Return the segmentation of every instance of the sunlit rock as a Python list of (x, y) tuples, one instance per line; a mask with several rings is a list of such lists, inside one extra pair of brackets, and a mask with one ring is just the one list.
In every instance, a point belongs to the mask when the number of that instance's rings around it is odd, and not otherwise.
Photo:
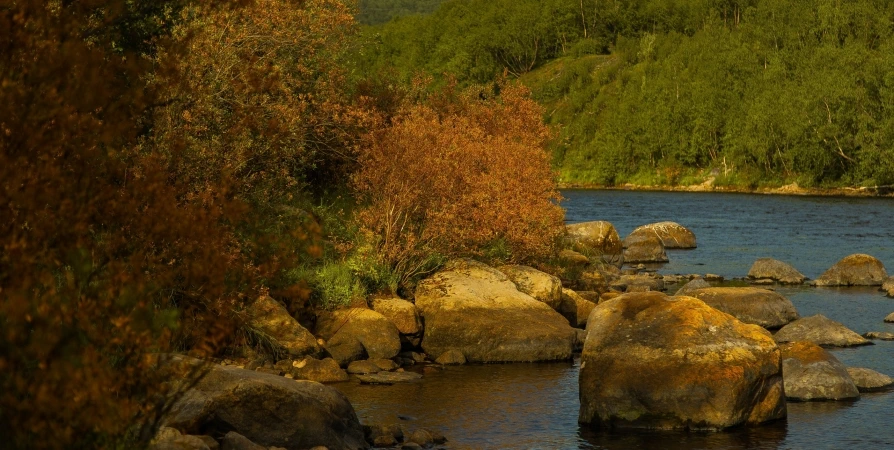
[(373, 310), (362, 308), (351, 308), (322, 314), (318, 316), (315, 332), (329, 343), (334, 340), (339, 341), (342, 337), (348, 340), (352, 337), (361, 343), (368, 357), (373, 359), (382, 358), (389, 359), (397, 355), (401, 349), (401, 343), (398, 329), (388, 318)]
[(848, 367), (847, 371), (860, 392), (871, 392), (889, 389), (894, 386), (894, 378), (867, 368)]
[(784, 262), (770, 258), (760, 258), (754, 262), (747, 275), (750, 280), (771, 280), (781, 284), (800, 284), (807, 280), (805, 276), (792, 266)]
[[(640, 226), (633, 230), (623, 242), (624, 248), (629, 248), (632, 243), (631, 238), (637, 236), (642, 236), (653, 235), (660, 239), (665, 249), (691, 249), (697, 247), (696, 238), (693, 232), (677, 223), (668, 221)], [(626, 257), (625, 261), (630, 262)]]
[(455, 260), (448, 263), (443, 270), (420, 282), (415, 292), (415, 303), (425, 323), (425, 332), (421, 347), (428, 354), (439, 355), (448, 350), (457, 349), (471, 362), (497, 362), (563, 360), (571, 357), (574, 338), (574, 332), (566, 319), (547, 305), (518, 290), (515, 284), (502, 272), (478, 262), (470, 260)]
[(787, 398), (800, 401), (821, 400), (841, 400), (859, 398), (859, 392), (845, 366), (829, 352), (821, 347), (811, 342), (802, 341), (785, 343), (780, 345), (783, 357), (783, 375), (785, 382), (785, 393)]
[(658, 292), (624, 294), (599, 305), (591, 313), (587, 327), (588, 335), (581, 358), (580, 383), (581, 406), (579, 419), (581, 423), (610, 428), (696, 429), (717, 430), (744, 424), (756, 424), (784, 417), (786, 412), (784, 399), (780, 352), (770, 333), (758, 326), (746, 324), (692, 297), (670, 297)]
[(864, 254), (853, 254), (842, 259), (820, 276), (815, 282), (815, 286), (880, 286), (888, 277), (885, 267), (878, 259), (872, 256)]
[(824, 347), (846, 347), (872, 344), (873, 343), (843, 325), (820, 314), (796, 320), (781, 328), (774, 336), (775, 340), (780, 343), (787, 342), (808, 341)]
[(695, 290), (686, 294), (700, 299), (710, 306), (732, 315), (741, 321), (771, 329), (779, 328), (799, 318), (797, 311), (791, 301), (782, 295), (770, 290), (751, 287), (709, 287)]

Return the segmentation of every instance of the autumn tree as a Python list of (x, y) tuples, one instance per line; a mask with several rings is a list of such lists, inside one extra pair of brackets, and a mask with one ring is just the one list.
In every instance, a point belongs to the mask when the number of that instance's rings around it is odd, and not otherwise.
[[(168, 76), (188, 68), (193, 32), (171, 35), (173, 28), (189, 10), (206, 15), (235, 13), (228, 5), (205, 6), (196, 2), (142, 2), (107, 0), (94, 2), (61, 2), (17, 1), (0, 5), (0, 217), (0, 394), (0, 430), (5, 448), (139, 448), (149, 439), (177, 393), (157, 367), (157, 355), (176, 350), (209, 357), (234, 335), (245, 301), (265, 293), (280, 267), (305, 251), (298, 244), (308, 234), (299, 221), (281, 224), (293, 247), (279, 245), (259, 232), (247, 240), (242, 230), (250, 229), (258, 210), (240, 195), (255, 179), (253, 172), (234, 163), (200, 180), (177, 170), (195, 158), (194, 152), (240, 150), (237, 144), (249, 135), (229, 120), (206, 120), (201, 126), (218, 132), (207, 147), (191, 146), (183, 134), (157, 141), (151, 136), (166, 129), (156, 113), (171, 103), (175, 79)], [(250, 90), (261, 78), (224, 79), (204, 93), (213, 96), (228, 88)], [(278, 142), (290, 141), (290, 128), (273, 123), (264, 136)], [(338, 39), (336, 31), (312, 39)], [(189, 117), (188, 107), (179, 109), (180, 118)]]
[(558, 205), (559, 196), (545, 147), (550, 132), (542, 123), (541, 110), (520, 84), (498, 84), (499, 96), (492, 88), (479, 86), (460, 91), (449, 88), (431, 96), (426, 102), (408, 105), (394, 118), (390, 126), (370, 134), (360, 147), (360, 168), (352, 180), (362, 206), (358, 214), (359, 223), (374, 237), (381, 257), (394, 269), (402, 284), (434, 268), (432, 256), (491, 256), (514, 262), (522, 262), (550, 255), (563, 222), (563, 211)]

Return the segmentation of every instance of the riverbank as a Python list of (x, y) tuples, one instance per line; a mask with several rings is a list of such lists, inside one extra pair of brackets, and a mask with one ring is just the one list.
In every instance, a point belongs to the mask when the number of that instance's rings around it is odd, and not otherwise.
[(614, 186), (610, 186), (588, 183), (560, 182), (559, 189), (614, 190), (619, 191), (668, 192), (708, 192), (777, 195), (816, 196), (841, 197), (894, 197), (894, 186), (851, 187), (829, 188), (806, 188), (794, 183), (778, 187), (764, 187), (752, 188), (744, 186), (719, 186), (714, 184), (714, 178), (712, 177), (700, 184), (686, 185), (640, 185), (629, 183)]

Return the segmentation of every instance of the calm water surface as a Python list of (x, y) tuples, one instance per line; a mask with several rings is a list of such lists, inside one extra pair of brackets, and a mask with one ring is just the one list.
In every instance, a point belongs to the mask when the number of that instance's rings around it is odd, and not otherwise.
[[(495, 448), (542, 449), (871, 449), (894, 448), (894, 392), (862, 395), (860, 401), (848, 402), (789, 403), (787, 421), (765, 426), (719, 433), (602, 433), (578, 428), (578, 361), (571, 363), (520, 364), (451, 367), (441, 372), (428, 373), (421, 382), (391, 386), (365, 386), (355, 382), (333, 385), (348, 395), (363, 423), (402, 422), (407, 428), (436, 427), (450, 439), (447, 448), (464, 449)], [(639, 225), (672, 219), (696, 233), (699, 248), (686, 251), (669, 251), (670, 262), (659, 268), (660, 273), (714, 273), (729, 277), (743, 277), (757, 257), (771, 257), (789, 262), (810, 278), (815, 278), (842, 257), (859, 252), (876, 256), (890, 268), (894, 266), (894, 200), (767, 196), (732, 194), (674, 193), (570, 190), (564, 192), (568, 223), (603, 219), (612, 222), (623, 237)], [(894, 331), (894, 326), (881, 320), (894, 309), (894, 299), (888, 299), (874, 289), (853, 288), (845, 289), (792, 287), (776, 289), (792, 300), (802, 316), (822, 313), (860, 333), (871, 331)], [(890, 375), (894, 374), (894, 342), (876, 341), (876, 345), (833, 351), (846, 365), (871, 368)]]

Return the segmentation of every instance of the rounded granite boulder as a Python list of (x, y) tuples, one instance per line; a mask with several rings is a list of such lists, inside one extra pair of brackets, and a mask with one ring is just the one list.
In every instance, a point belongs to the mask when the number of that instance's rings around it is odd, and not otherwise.
[(780, 351), (769, 333), (760, 327), (744, 323), (692, 297), (671, 297), (659, 292), (642, 292), (621, 295), (594, 308), (588, 321), (586, 342), (582, 353), (579, 379), (581, 404), (579, 422), (601, 428), (629, 428), (717, 430), (744, 424), (757, 424), (782, 418), (786, 415)]

